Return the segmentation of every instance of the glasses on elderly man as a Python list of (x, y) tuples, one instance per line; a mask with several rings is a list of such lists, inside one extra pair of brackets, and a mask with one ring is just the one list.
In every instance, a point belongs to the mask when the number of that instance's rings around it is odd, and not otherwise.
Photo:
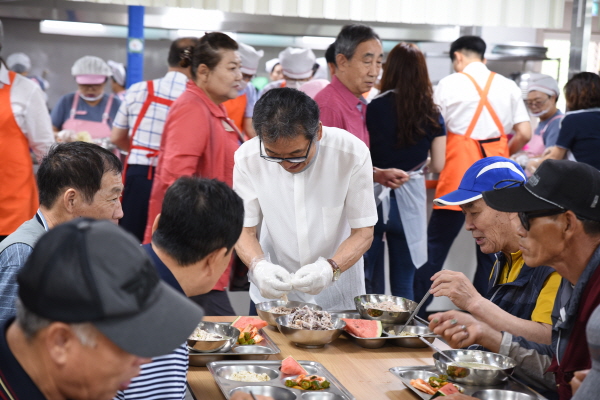
[(291, 157), (287, 158), (271, 157), (263, 154), (263, 146), (262, 141), (259, 136), (259, 145), (260, 157), (268, 161), (272, 162), (281, 163), (285, 161), (292, 163), (300, 163), (304, 162), (308, 158), (311, 146), (315, 137), (313, 136), (310, 141), (305, 156), (299, 157)]
[(534, 107), (538, 108), (544, 106), (548, 101), (551, 97), (552, 96), (546, 95), (548, 96), (544, 99), (540, 99), (538, 98), (531, 100), (524, 100), (525, 103), (527, 107), (532, 108), (530, 107)]
[(544, 210), (528, 212), (518, 212), (519, 219), (524, 229), (528, 231), (530, 230), (530, 220), (541, 217), (556, 215), (564, 213), (568, 210), (565, 209), (556, 209), (552, 210)]

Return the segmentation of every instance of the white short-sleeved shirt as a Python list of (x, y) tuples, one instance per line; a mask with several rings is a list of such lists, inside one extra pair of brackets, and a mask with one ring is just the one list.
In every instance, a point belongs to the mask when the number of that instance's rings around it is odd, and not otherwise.
[[(374, 226), (377, 221), (377, 213), (373, 191), (373, 173), (369, 150), (363, 142), (348, 132), (337, 128), (323, 127), (323, 137), (317, 144), (317, 153), (310, 166), (300, 173), (292, 174), (286, 171), (277, 163), (266, 161), (259, 156), (259, 139), (254, 138), (244, 143), (235, 153), (234, 189), (244, 201), (245, 211), (244, 227), (260, 227), (259, 241), (264, 252), (270, 256), (270, 260), (293, 273), (303, 266), (314, 262), (320, 257), (331, 258), (343, 241), (349, 237), (350, 229)], [(315, 302), (328, 310), (354, 309), (353, 297), (365, 293), (363, 262), (361, 258), (354, 266), (344, 272), (338, 281), (315, 297), (294, 290), (288, 296), (290, 300)], [(251, 284), (250, 295), (255, 303), (268, 300), (262, 298), (257, 288)]]
[[(468, 77), (460, 73), (455, 73), (442, 79), (437, 86), (434, 92), (434, 102), (439, 106), (449, 132), (461, 135), (465, 133), (475, 113), (480, 97), (474, 85)], [(506, 134), (511, 132), (515, 124), (530, 120), (522, 98), (522, 93), (515, 82), (496, 73), (488, 94), (488, 99), (499, 118)], [(481, 140), (498, 137), (500, 133), (488, 110), (484, 107), (480, 117), (470, 138)], [(464, 72), (472, 76), (481, 88), (483, 90), (491, 72), (482, 62), (473, 62), (465, 67)]]
[[(158, 150), (160, 146), (163, 129), (170, 107), (153, 101), (148, 108), (139, 126), (132, 144)], [(148, 85), (146, 80), (133, 85), (126, 91), (125, 98), (121, 105), (112, 125), (122, 129), (129, 129), (130, 135), (140, 112), (148, 96)], [(156, 96), (169, 100), (176, 100), (185, 90), (188, 79), (182, 72), (170, 71), (162, 78), (154, 80), (154, 92)], [(131, 149), (128, 165), (151, 165), (156, 166), (159, 157), (147, 158), (148, 151), (140, 149)]]

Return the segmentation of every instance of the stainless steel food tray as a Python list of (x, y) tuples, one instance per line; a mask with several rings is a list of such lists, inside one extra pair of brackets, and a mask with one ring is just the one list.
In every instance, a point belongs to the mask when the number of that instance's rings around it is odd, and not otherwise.
[[(390, 372), (401, 380), (407, 387), (424, 400), (429, 400), (432, 395), (427, 394), (418, 390), (410, 384), (410, 380), (420, 378), (427, 381), (430, 376), (439, 376), (439, 373), (435, 366), (408, 366), (406, 367), (394, 367), (389, 369)], [(523, 384), (512, 379), (508, 379), (507, 381), (499, 385), (491, 386), (473, 386), (461, 384), (455, 384), (464, 389), (464, 394), (471, 395), (479, 390), (492, 389), (496, 389), (507, 390), (525, 393), (536, 397), (540, 400), (548, 400), (534, 390)]]
[[(355, 400), (351, 393), (320, 363), (313, 361), (298, 361), (308, 373), (324, 377), (331, 384), (330, 388), (317, 391), (308, 391), (288, 388), (284, 385), (286, 379), (295, 376), (282, 374), (279, 370), (282, 361), (217, 361), (206, 364), (217, 384), (227, 399), (231, 397), (232, 391), (243, 387), (247, 388), (257, 395), (268, 395), (278, 400)], [(265, 382), (242, 382), (226, 379), (227, 374), (240, 370), (250, 370), (257, 373), (267, 373), (273, 378)]]
[[(196, 352), (188, 347), (189, 353), (189, 364), (192, 366), (204, 367), (211, 362), (227, 360), (266, 360), (269, 356), (280, 353), (280, 349), (278, 347), (270, 338), (264, 329), (260, 329), (259, 333), (264, 339), (264, 341), (255, 345), (235, 345), (229, 352), (202, 353)], [(229, 325), (227, 322), (225, 325)]]
[[(364, 338), (358, 337), (349, 332), (344, 331), (347, 337), (348, 337), (361, 347), (369, 349), (375, 349), (383, 347), (386, 343), (395, 346), (409, 348), (423, 348), (427, 346), (420, 341), (417, 336), (411, 337), (391, 336), (386, 332), (392, 328), (398, 329), (402, 326), (390, 325), (384, 325), (384, 330), (381, 337), (373, 338)], [(432, 343), (436, 336), (432, 334), (432, 335), (423, 336)], [(415, 325), (419, 327), (423, 325)], [(416, 340), (417, 344), (414, 343)]]

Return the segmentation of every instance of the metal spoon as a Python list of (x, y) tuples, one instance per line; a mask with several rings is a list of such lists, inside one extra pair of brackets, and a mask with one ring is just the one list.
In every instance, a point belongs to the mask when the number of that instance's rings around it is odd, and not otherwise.
[(406, 322), (402, 327), (396, 334), (398, 337), (403, 332), (407, 325), (409, 325), (424, 303), (430, 295), (430, 291), (427, 291), (427, 292), (423, 298), (417, 306), (410, 315)]

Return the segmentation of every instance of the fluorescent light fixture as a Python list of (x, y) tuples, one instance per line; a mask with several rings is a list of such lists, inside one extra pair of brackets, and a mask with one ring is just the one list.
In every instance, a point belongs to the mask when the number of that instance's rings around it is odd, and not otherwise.
[(329, 46), (329, 45), (335, 41), (335, 38), (331, 37), (306, 36), (305, 36), (298, 39), (297, 41), (297, 45), (313, 49), (326, 50)]
[[(176, 31), (176, 33), (174, 39), (182, 37), (196, 37), (200, 38), (206, 34), (204, 33), (211, 32), (211, 30), (196, 30), (180, 29)], [(223, 33), (235, 40), (237, 40), (237, 34), (233, 32), (227, 32), (221, 31), (221, 33)]]
[(167, 8), (164, 13), (160, 18), (160, 26), (169, 29), (198, 30), (211, 31), (217, 31), (221, 29), (221, 25), (225, 18), (223, 12), (218, 10), (203, 10), (184, 8)]
[(40, 32), (47, 34), (58, 34), (80, 36), (106, 36), (106, 28), (103, 24), (64, 21), (50, 20), (44, 20), (40, 22)]

